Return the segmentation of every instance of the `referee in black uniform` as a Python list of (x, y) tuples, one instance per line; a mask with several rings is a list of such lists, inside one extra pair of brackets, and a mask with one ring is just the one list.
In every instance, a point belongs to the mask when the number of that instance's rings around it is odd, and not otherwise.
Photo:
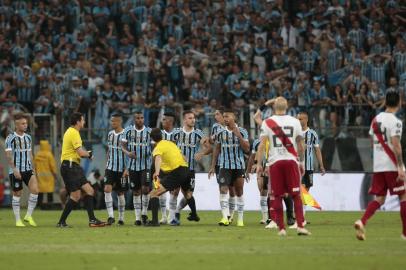
[(85, 193), (84, 202), (89, 218), (89, 227), (101, 227), (105, 226), (105, 223), (97, 219), (94, 214), (94, 191), (90, 184), (88, 183), (83, 170), (80, 164), (80, 158), (87, 158), (92, 159), (92, 152), (83, 149), (81, 137), (79, 131), (83, 128), (85, 123), (84, 116), (80, 113), (74, 113), (71, 115), (70, 122), (71, 126), (67, 129), (64, 135), (63, 140), (61, 159), (61, 166), (60, 170), (66, 189), (70, 196), (70, 197), (63, 211), (59, 221), (56, 227), (68, 227), (66, 220), (70, 213), (78, 203), (81, 197), (81, 189)]

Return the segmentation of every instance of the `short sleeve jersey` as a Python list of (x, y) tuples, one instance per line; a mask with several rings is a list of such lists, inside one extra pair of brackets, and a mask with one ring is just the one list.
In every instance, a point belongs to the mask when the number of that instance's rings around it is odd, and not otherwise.
[(164, 172), (169, 172), (174, 170), (179, 167), (188, 167), (187, 163), (184, 159), (182, 154), (180, 150), (175, 143), (168, 141), (164, 140), (160, 140), (162, 141), (158, 142), (154, 149), (152, 154), (154, 158), (156, 156), (161, 156), (162, 161), (161, 166), (161, 170)]
[[(381, 112), (376, 116), (376, 120), (381, 133), (385, 142), (393, 152), (394, 148), (390, 138), (397, 136), (401, 137), (402, 133), (402, 123), (393, 113)], [(397, 171), (397, 167), (385, 151), (375, 135), (371, 124), (369, 132), (373, 139), (373, 172)]]
[(65, 160), (72, 161), (78, 163), (80, 163), (80, 157), (77, 153), (76, 150), (82, 146), (82, 142), (81, 137), (79, 131), (72, 127), (69, 127), (64, 134), (62, 148), (61, 161)]
[[(303, 137), (302, 130), (299, 120), (291, 116), (287, 115), (275, 115), (270, 117), (277, 125), (276, 129), (272, 129), (267, 123), (267, 120), (264, 120), (261, 127), (261, 137), (265, 136), (268, 138), (269, 142), (268, 167), (269, 166), (280, 160), (293, 160), (297, 161), (297, 157), (290, 153), (287, 149), (284, 144), (290, 144), (291, 144), (297, 152), (297, 145), (296, 140), (298, 136)], [(285, 135), (285, 141), (283, 144), (279, 137), (275, 135), (275, 132), (280, 132), (282, 131)]]

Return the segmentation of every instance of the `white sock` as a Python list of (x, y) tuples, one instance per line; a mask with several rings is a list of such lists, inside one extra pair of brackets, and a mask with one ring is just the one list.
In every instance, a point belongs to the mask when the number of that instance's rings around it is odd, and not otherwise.
[(162, 218), (167, 218), (167, 210), (166, 212), (167, 208), (166, 206), (167, 200), (167, 194), (165, 193), (163, 194), (159, 197), (160, 205), (162, 216)]
[(223, 218), (224, 219), (228, 219), (229, 209), (229, 201), (228, 194), (221, 194), (220, 192), (220, 205)]
[(180, 213), (181, 210), (186, 207), (187, 203), (187, 202), (186, 198), (183, 197), (180, 201), (177, 207), (176, 212), (176, 213)]
[(169, 221), (172, 221), (175, 217), (175, 213), (177, 206), (177, 197), (179, 196), (171, 194), (170, 193), (169, 206)]
[(141, 211), (142, 207), (141, 200), (141, 196), (139, 195), (137, 196), (133, 195), (133, 202), (135, 214), (136, 220), (141, 220)]
[(238, 216), (238, 220), (241, 221), (243, 220), (244, 206), (244, 200), (243, 196), (239, 196), (241, 197), (237, 197), (237, 206)]
[(142, 198), (142, 215), (147, 215), (148, 208), (150, 197), (150, 195), (148, 194), (144, 195), (143, 193)]
[(125, 206), (125, 196), (123, 195), (119, 195), (118, 198), (118, 206), (119, 220), (123, 221), (124, 220)]
[(34, 210), (37, 204), (38, 198), (38, 194), (34, 194), (30, 193), (28, 201), (27, 213), (26, 215), (27, 217), (31, 217)]
[(268, 211), (267, 207), (268, 209), (267, 200), (267, 196), (260, 196), (260, 203), (262, 215), (262, 220), (266, 221), (268, 218)]
[(229, 200), (229, 215), (232, 219), (233, 218), (235, 209), (236, 207), (236, 198), (235, 196), (231, 197), (230, 195)]
[(113, 201), (111, 192), (107, 192), (103, 193), (105, 194), (105, 200), (106, 208), (108, 213), (108, 217), (110, 218), (114, 218)]
[(13, 196), (12, 199), (12, 208), (15, 216), (16, 222), (21, 220), (20, 213), (20, 197)]

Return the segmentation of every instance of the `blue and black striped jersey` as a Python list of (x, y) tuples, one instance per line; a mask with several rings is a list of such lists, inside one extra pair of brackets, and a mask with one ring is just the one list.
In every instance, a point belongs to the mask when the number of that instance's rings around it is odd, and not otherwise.
[(124, 130), (124, 135), (122, 141), (127, 142), (127, 147), (130, 152), (135, 152), (136, 156), (135, 160), (130, 158), (127, 167), (129, 170), (133, 171), (150, 170), (152, 161), (151, 150), (151, 137), (150, 139), (151, 128), (145, 126), (140, 130), (136, 129), (135, 125), (131, 125)]
[[(210, 136), (211, 140), (214, 141), (215, 141), (216, 134), (221, 130), (224, 129), (224, 126), (218, 123), (214, 123), (211, 129)], [(217, 166), (220, 166), (220, 155), (217, 161)]]
[[(231, 131), (226, 128), (219, 131), (216, 135), (215, 142), (220, 144), (221, 148), (219, 157), (220, 163), (219, 162), (220, 168), (231, 169), (245, 169), (245, 165), (244, 152), (240, 144), (238, 137)], [(248, 133), (246, 129), (239, 127), (240, 132), (243, 138), (248, 141)]]
[(305, 153), (305, 170), (308, 171), (313, 171), (314, 167), (314, 147), (319, 147), (319, 139), (317, 133), (312, 129), (308, 128), (305, 132), (303, 132), (304, 141), (306, 146)]
[(167, 131), (163, 129), (161, 130), (162, 134), (162, 139), (165, 140), (170, 141), (174, 141), (174, 137), (173, 139), (176, 129), (172, 129), (171, 132), (167, 132)]
[[(31, 136), (25, 133), (21, 136), (14, 132), (7, 137), (5, 142), (6, 146), (5, 151), (11, 151), (13, 156), (14, 165), (20, 172), (24, 172), (32, 170), (32, 162), (31, 158), (32, 150), (32, 140)], [(12, 174), (13, 172), (12, 168), (9, 168), (9, 174)]]
[(194, 130), (190, 132), (186, 132), (183, 128), (180, 128), (175, 130), (174, 135), (174, 141), (177, 145), (181, 151), (182, 153), (186, 158), (190, 170), (194, 170), (195, 168), (195, 159), (194, 157), (196, 153), (198, 153), (200, 146), (200, 142), (204, 135), (203, 131), (199, 129), (194, 129)]
[(210, 137), (213, 141), (215, 140), (215, 136), (220, 130), (224, 128), (224, 126), (218, 123), (214, 123), (211, 129), (210, 136)]
[(107, 137), (108, 153), (106, 168), (106, 169), (117, 172), (123, 172), (125, 169), (125, 163), (126, 159), (125, 155), (122, 151), (121, 146), (121, 142), (123, 138), (124, 134), (124, 130), (119, 133), (117, 133), (113, 130), (109, 132)]

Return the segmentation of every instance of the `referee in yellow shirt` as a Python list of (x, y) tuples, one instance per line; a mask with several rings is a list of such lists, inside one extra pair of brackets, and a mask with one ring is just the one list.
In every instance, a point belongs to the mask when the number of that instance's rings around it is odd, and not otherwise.
[[(154, 128), (150, 133), (151, 138), (156, 144), (152, 154), (155, 160), (155, 171), (153, 175), (155, 189), (150, 194), (150, 204), (152, 212), (152, 221), (147, 225), (152, 226), (159, 226), (158, 217), (158, 213), (160, 205), (159, 202), (159, 196), (168, 191), (171, 191), (181, 187), (183, 193), (190, 208), (196, 208), (193, 200), (191, 200), (192, 196), (190, 181), (188, 181), (188, 165), (176, 144), (170, 141), (162, 140), (162, 134), (160, 129)], [(159, 177), (160, 181), (157, 181)]]
[(63, 140), (61, 159), (61, 166), (60, 171), (67, 191), (70, 197), (63, 211), (59, 221), (56, 227), (68, 227), (66, 220), (70, 213), (78, 203), (81, 197), (81, 189), (84, 193), (84, 204), (88, 214), (90, 227), (101, 227), (105, 226), (105, 223), (97, 219), (94, 214), (94, 191), (90, 184), (88, 183), (85, 175), (80, 163), (80, 158), (87, 158), (92, 159), (92, 152), (83, 149), (81, 137), (79, 131), (84, 127), (85, 123), (83, 114), (75, 112), (71, 115), (70, 122), (71, 126), (66, 131), (64, 135)]

